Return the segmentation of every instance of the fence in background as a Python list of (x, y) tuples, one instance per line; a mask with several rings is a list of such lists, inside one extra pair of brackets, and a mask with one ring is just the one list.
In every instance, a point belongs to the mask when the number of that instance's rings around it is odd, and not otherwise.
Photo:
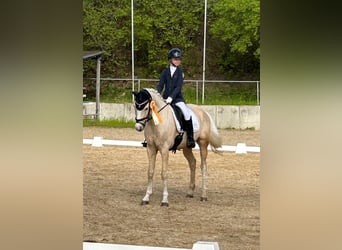
[[(217, 128), (223, 129), (227, 128), (238, 129), (251, 129), (260, 130), (260, 106), (252, 105), (200, 105), (206, 112), (210, 114)], [(96, 115), (95, 110), (95, 102), (84, 102), (83, 105), (83, 117), (90, 119), (97, 118), (100, 120), (114, 120), (135, 121), (135, 111), (133, 103), (99, 103), (99, 114)]]
[[(201, 104), (205, 104), (206, 90), (206, 84), (211, 84), (209, 83), (216, 84), (240, 84), (247, 83), (255, 85), (255, 91), (256, 101), (257, 105), (260, 105), (260, 81), (246, 81), (224, 80), (205, 80), (204, 82), (201, 80), (184, 80), (184, 83), (193, 84), (195, 87), (196, 104), (199, 104), (199, 100), (201, 99)], [(128, 78), (102, 78), (100, 79), (103, 83), (103, 81), (117, 81), (122, 82), (124, 81), (128, 82), (132, 82), (132, 91), (139, 90), (142, 88), (151, 87), (155, 88), (160, 79), (141, 79), (137, 78), (132, 81), (132, 79)], [(83, 78), (86, 80), (97, 80), (94, 78)]]

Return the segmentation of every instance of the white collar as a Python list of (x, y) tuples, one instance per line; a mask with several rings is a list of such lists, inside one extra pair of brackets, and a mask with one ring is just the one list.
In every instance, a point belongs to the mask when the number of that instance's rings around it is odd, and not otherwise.
[(173, 66), (175, 65), (170, 64), (170, 68), (171, 76), (172, 77), (177, 68), (178, 67)]

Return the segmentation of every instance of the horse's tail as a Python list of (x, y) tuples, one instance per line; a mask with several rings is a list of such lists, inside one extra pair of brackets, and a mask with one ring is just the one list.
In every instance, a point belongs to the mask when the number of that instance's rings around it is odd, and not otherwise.
[(222, 145), (222, 139), (219, 134), (216, 126), (212, 118), (208, 112), (206, 112), (210, 120), (210, 127), (209, 142), (210, 146), (211, 144), (211, 148), (214, 152), (218, 152), (217, 148), (221, 147)]

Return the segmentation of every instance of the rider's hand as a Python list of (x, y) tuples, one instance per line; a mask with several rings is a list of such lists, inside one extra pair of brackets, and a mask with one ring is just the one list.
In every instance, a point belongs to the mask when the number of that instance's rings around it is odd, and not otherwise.
[(173, 99), (171, 98), (173, 97), (169, 97), (166, 99), (166, 103), (169, 104), (171, 103)]

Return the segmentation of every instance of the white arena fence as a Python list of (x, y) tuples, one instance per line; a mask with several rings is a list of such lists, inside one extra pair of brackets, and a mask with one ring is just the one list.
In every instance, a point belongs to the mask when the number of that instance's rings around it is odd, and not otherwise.
[[(137, 141), (115, 140), (110, 140), (104, 139), (99, 136), (97, 136), (92, 139), (83, 139), (83, 144), (87, 144), (91, 145), (95, 147), (102, 147), (103, 145), (118, 146), (119, 146), (142, 147), (142, 143), (141, 141)], [(218, 151), (231, 151), (240, 154), (249, 152), (260, 153), (260, 147), (254, 146), (248, 146), (244, 143), (237, 143), (237, 145), (235, 146), (222, 145), (222, 147), (218, 148)], [(198, 145), (196, 145), (195, 150), (199, 149)], [(210, 149), (210, 146), (207, 147)]]
[(192, 248), (191, 249), (179, 248), (159, 247), (145, 246), (123, 245), (117, 244), (101, 243), (83, 242), (83, 250), (219, 250), (219, 246), (217, 242), (211, 242), (199, 241), (195, 243), (194, 243)]

